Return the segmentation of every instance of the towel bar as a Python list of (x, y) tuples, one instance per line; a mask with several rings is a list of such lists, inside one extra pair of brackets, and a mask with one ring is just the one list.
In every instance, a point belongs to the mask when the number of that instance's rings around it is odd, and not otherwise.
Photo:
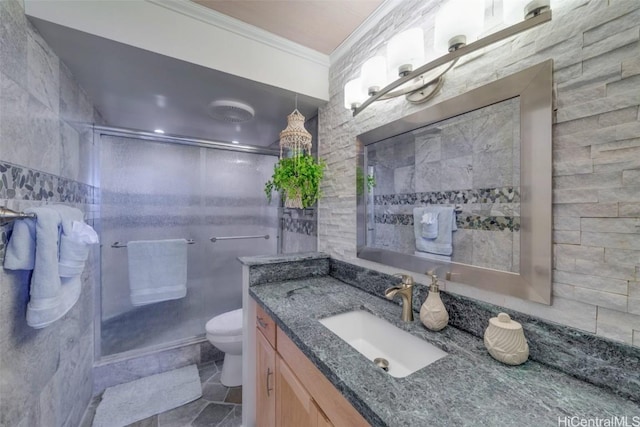
[(260, 238), (269, 239), (269, 235), (252, 235), (248, 236), (236, 236), (218, 237), (214, 237), (210, 238), (210, 242), (215, 242), (221, 240), (226, 240), (247, 239), (258, 239)]
[[(116, 241), (110, 246), (113, 248), (126, 248), (127, 246), (127, 244), (125, 243), (123, 244), (118, 241)], [(187, 244), (195, 244), (196, 242), (192, 239), (187, 239)]]
[(16, 220), (28, 218), (36, 218), (36, 213), (31, 213), (17, 212), (12, 210), (5, 207), (0, 207), (0, 226)]

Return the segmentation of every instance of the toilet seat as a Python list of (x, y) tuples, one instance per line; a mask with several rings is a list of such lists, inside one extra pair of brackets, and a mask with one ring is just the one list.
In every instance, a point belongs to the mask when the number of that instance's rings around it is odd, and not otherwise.
[(230, 337), (235, 336), (242, 335), (242, 308), (224, 313), (214, 317), (206, 323), (205, 327), (207, 334), (218, 336)]

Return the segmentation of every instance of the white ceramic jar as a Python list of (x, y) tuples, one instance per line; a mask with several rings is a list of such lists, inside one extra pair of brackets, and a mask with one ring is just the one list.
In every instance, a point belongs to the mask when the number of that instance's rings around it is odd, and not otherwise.
[(529, 349), (521, 324), (512, 320), (508, 314), (499, 312), (498, 316), (490, 319), (489, 325), (484, 334), (484, 343), (491, 356), (495, 359), (503, 363), (510, 365), (518, 365), (523, 363), (528, 359)]

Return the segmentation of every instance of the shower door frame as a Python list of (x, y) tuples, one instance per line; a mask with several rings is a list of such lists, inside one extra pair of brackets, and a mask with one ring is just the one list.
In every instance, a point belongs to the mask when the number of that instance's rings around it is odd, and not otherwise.
[[(130, 138), (134, 140), (175, 144), (204, 148), (274, 156), (279, 157), (279, 151), (264, 147), (242, 144), (237, 144), (203, 139), (166, 135), (130, 129), (93, 125), (92, 169), (94, 182), (100, 192), (101, 188), (100, 178), (101, 174), (100, 165), (99, 145), (103, 136), (110, 136)], [(191, 337), (163, 344), (156, 345), (103, 356), (102, 351), (102, 249), (103, 243), (101, 242), (99, 255), (100, 263), (98, 283), (99, 287), (94, 290), (94, 365), (101, 365), (157, 352), (200, 343), (205, 341), (206, 337)], [(281, 242), (282, 230), (281, 221), (278, 221), (277, 239)], [(98, 231), (101, 236), (101, 226)], [(278, 251), (279, 245), (275, 245)]]

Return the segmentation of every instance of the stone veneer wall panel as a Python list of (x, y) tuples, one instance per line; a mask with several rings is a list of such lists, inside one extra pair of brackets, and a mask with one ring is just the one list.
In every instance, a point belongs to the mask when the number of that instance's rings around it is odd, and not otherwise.
[[(553, 129), (554, 243), (554, 265), (553, 306), (545, 306), (451, 282), (446, 285), (448, 291), (469, 296), (627, 343), (640, 346), (640, 246), (636, 226), (640, 224), (640, 188), (637, 171), (640, 167), (640, 84), (640, 1), (567, 0), (555, 3), (551, 22), (464, 58), (448, 76), (441, 93), (427, 105), (414, 106), (401, 99), (376, 103), (355, 118), (343, 106), (343, 85), (358, 75), (363, 61), (384, 49), (383, 43), (403, 30), (416, 26), (424, 28), (426, 40), (432, 40), (437, 1), (408, 0), (400, 3), (380, 24), (371, 30), (348, 52), (333, 64), (330, 71), (330, 101), (319, 113), (319, 154), (328, 164), (319, 211), (319, 249), (337, 258), (392, 274), (396, 269), (356, 258), (356, 199), (355, 176), (356, 135), (548, 59), (554, 59), (554, 90), (557, 113)], [(495, 0), (487, 10), (488, 21), (499, 25), (500, 19), (491, 13), (501, 11), (501, 0)], [(427, 278), (417, 278), (424, 284)]]
[[(90, 126), (98, 116), (88, 98), (68, 70), (25, 17), (22, 2), (15, 0), (0, 1), (0, 181), (0, 205), (20, 210), (46, 203), (65, 203), (82, 209), (89, 223), (94, 225), (97, 220), (96, 189), (89, 185), (90, 159), (92, 132)], [(61, 319), (44, 329), (33, 329), (26, 324), (26, 307), (29, 297), (30, 272), (0, 269), (0, 426), (47, 426), (78, 425), (92, 396), (94, 349), (94, 293), (99, 275), (99, 250), (94, 246), (82, 276), (82, 291), (79, 302)], [(4, 258), (4, 249), (13, 225), (0, 226), (0, 263)]]

